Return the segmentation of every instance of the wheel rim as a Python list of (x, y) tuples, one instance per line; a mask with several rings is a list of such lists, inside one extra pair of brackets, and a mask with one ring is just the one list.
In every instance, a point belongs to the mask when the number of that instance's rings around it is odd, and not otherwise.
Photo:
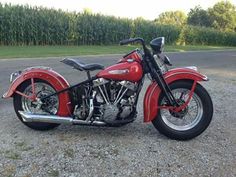
[[(162, 119), (167, 126), (175, 130), (180, 131), (184, 131), (189, 130), (196, 126), (200, 121), (203, 115), (203, 105), (201, 100), (199, 96), (195, 93), (194, 93), (187, 107), (184, 111), (184, 115), (181, 116), (181, 118), (177, 118), (176, 116), (173, 116), (169, 110), (161, 109), (160, 112)], [(171, 91), (176, 99), (180, 99), (180, 96), (183, 103), (184, 102), (185, 102), (189, 96), (190, 90), (182, 88), (178, 88)], [(167, 102), (165, 98), (163, 98), (161, 102), (161, 105), (163, 105)]]
[[(27, 112), (42, 114), (56, 114), (58, 110), (59, 106), (59, 100), (57, 95), (53, 96), (52, 96), (44, 101), (43, 105), (38, 109), (37, 107), (38, 103), (35, 101), (33, 101), (25, 97), (22, 97), (21, 102), (23, 110)], [(37, 98), (40, 98), (56, 92), (55, 89), (48, 84), (43, 82), (36, 82), (34, 83), (35, 89), (35, 91)], [(23, 93), (26, 95), (31, 95), (32, 93), (32, 86), (31, 84), (27, 86)]]

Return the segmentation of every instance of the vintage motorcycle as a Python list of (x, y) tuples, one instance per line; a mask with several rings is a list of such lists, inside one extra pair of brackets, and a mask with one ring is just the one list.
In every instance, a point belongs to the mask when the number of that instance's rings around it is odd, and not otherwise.
[[(145, 75), (147, 75), (151, 82), (146, 91), (143, 102), (144, 122), (152, 122), (156, 129), (163, 134), (172, 139), (187, 140), (195, 137), (202, 133), (208, 126), (211, 121), (213, 113), (213, 106), (212, 101), (208, 93), (199, 82), (209, 80), (206, 76), (199, 73), (196, 67), (186, 67), (182, 68), (168, 69), (171, 64), (167, 56), (162, 54), (164, 43), (164, 37), (160, 37), (150, 41), (151, 51), (145, 44), (143, 38), (132, 38), (121, 41), (120, 45), (135, 43), (141, 44), (143, 50), (137, 49), (124, 56), (118, 63), (106, 68), (100, 64), (85, 64), (74, 58), (66, 58), (62, 62), (73, 67), (73, 68), (87, 73), (88, 79), (75, 85), (70, 86), (68, 82), (58, 73), (47, 67), (36, 67), (26, 68), (25, 70), (12, 73), (10, 79), (11, 85), (9, 89), (3, 96), (3, 98), (13, 97), (14, 109), (19, 119), (27, 126), (36, 130), (48, 130), (56, 127), (64, 123), (81, 125), (102, 126), (111, 126), (115, 127), (124, 125), (134, 121), (137, 115), (137, 106), (138, 98), (144, 82)], [(92, 77), (90, 71), (102, 70)]]

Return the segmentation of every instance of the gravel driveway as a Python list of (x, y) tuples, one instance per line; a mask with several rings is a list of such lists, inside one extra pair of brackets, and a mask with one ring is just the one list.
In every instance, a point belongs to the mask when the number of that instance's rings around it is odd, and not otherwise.
[[(38, 176), (50, 176), (54, 177), (59, 176), (125, 176), (230, 176), (236, 176), (236, 68), (236, 52), (232, 52), (172, 53), (168, 55), (176, 66), (193, 65), (200, 67), (201, 72), (208, 75), (210, 79), (208, 83), (203, 83), (212, 97), (214, 105), (214, 115), (213, 120), (208, 129), (201, 135), (193, 140), (182, 142), (169, 139), (157, 132), (151, 123), (143, 124), (142, 102), (145, 89), (149, 83), (148, 79), (145, 83), (139, 102), (139, 113), (136, 121), (123, 127), (117, 128), (104, 128), (62, 125), (58, 128), (52, 131), (42, 132), (32, 130), (26, 127), (17, 119), (12, 106), (12, 100), (0, 100), (0, 172), (0, 176), (19, 176), (23, 177)], [(0, 93), (2, 94), (8, 88), (8, 77), (11, 72), (28, 66), (37, 65), (44, 65), (53, 67), (71, 81), (81, 80), (86, 76), (75, 71), (70, 71), (68, 66), (58, 63), (59, 59), (48, 59), (26, 60), (22, 59), (20, 60), (0, 60)], [(81, 59), (90, 62), (98, 61), (106, 65), (114, 63), (118, 56), (103, 56), (99, 60), (92, 57), (85, 57)]]

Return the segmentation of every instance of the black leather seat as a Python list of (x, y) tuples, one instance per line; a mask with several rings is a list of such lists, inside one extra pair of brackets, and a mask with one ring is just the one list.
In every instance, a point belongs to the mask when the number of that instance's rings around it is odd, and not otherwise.
[(65, 59), (60, 62), (64, 62), (62, 63), (66, 64), (73, 67), (74, 68), (81, 71), (92, 71), (97, 70), (101, 69), (100, 70), (104, 69), (104, 66), (100, 64), (94, 63), (89, 64), (85, 64), (79, 61), (79, 59), (71, 58), (65, 58)]

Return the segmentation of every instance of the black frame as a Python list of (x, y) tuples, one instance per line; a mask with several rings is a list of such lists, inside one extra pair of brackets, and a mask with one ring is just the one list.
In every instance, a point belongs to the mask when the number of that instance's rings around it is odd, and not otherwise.
[(78, 87), (84, 84), (90, 83), (91, 84), (93, 80), (95, 80), (99, 77), (95, 76), (93, 77), (92, 77), (87, 80), (81, 82), (77, 84), (71, 86), (67, 88), (56, 92), (48, 95), (44, 97), (41, 98), (41, 101), (43, 101), (43, 100), (55, 95), (59, 94), (66, 91), (70, 90), (76, 87)]

